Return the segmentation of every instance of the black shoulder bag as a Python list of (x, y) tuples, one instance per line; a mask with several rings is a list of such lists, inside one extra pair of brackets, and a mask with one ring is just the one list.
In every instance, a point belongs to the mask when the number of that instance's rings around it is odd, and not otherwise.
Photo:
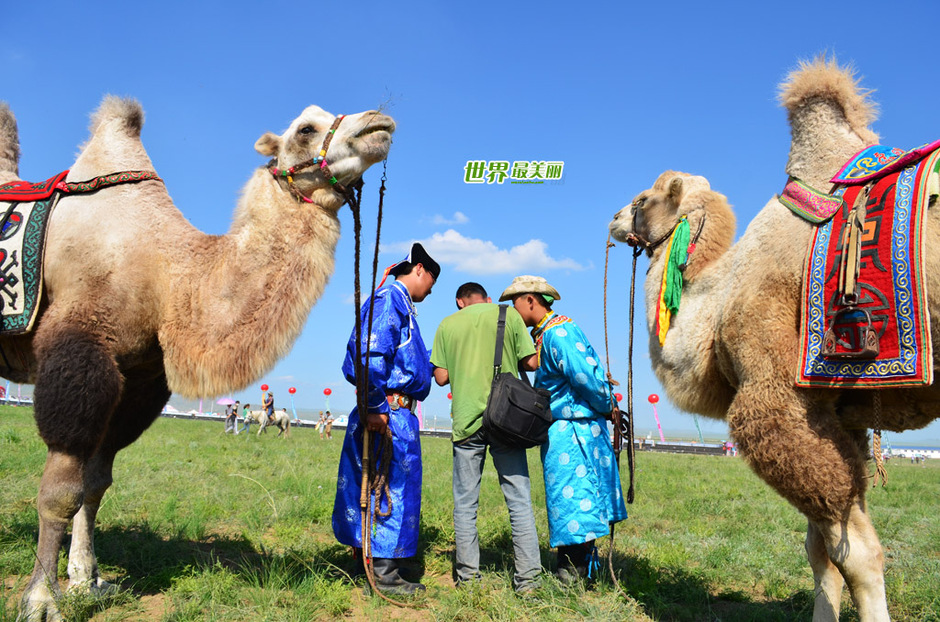
[(494, 374), (488, 402), (483, 414), (483, 425), (492, 439), (504, 445), (522, 448), (528, 448), (545, 443), (548, 437), (548, 429), (553, 421), (550, 408), (551, 396), (550, 391), (532, 387), (524, 371), (520, 369), (520, 378), (516, 378), (510, 373), (502, 373), (501, 369), (507, 305), (499, 305), (499, 310), (494, 361)]

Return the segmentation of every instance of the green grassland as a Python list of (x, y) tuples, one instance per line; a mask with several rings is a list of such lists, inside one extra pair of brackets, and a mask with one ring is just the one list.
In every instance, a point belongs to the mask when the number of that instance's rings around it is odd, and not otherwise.
[[(104, 603), (70, 594), (62, 605), (67, 620), (160, 620), (171, 622), (214, 620), (327, 620), (340, 618), (372, 620), (809, 620), (812, 616), (813, 581), (803, 551), (805, 519), (753, 475), (739, 458), (639, 452), (635, 503), (627, 508), (631, 518), (617, 526), (613, 563), (624, 593), (617, 590), (605, 568), (594, 587), (566, 589), (547, 576), (533, 599), (518, 598), (511, 589), (512, 548), (507, 514), (492, 467), (485, 469), (479, 523), (485, 579), (480, 586), (455, 591), (451, 574), (453, 547), (450, 442), (446, 439), (424, 437), (424, 495), (420, 553), (413, 568), (429, 587), (415, 609), (402, 609), (362, 594), (348, 550), (333, 539), (330, 522), (342, 430), (324, 442), (313, 429), (294, 429), (290, 438), (222, 435), (222, 423), (160, 418), (141, 440), (117, 456), (114, 485), (106, 496), (99, 515), (96, 548), (103, 575), (126, 589)], [(940, 464), (915, 465), (897, 460), (888, 463), (889, 487), (869, 492), (869, 506), (885, 549), (889, 606), (894, 620), (940, 621)], [(35, 498), (46, 453), (27, 408), (0, 407), (0, 579), (0, 622), (15, 620), (17, 602), (32, 569), (37, 526)], [(535, 506), (544, 566), (553, 568), (554, 552), (548, 548), (546, 516), (538, 452), (529, 451)], [(847, 592), (843, 601), (843, 620), (858, 619)], [(60, 579), (67, 574), (64, 550), (58, 567)], [(609, 538), (600, 541), (602, 558), (607, 554)]]

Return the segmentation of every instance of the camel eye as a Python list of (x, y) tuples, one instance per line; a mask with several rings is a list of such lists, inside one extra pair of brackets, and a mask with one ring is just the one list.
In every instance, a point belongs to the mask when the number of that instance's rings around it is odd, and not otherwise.
[(311, 134), (315, 132), (314, 128), (311, 126), (303, 126), (299, 131), (300, 134)]
[(634, 209), (638, 209), (642, 208), (643, 204), (645, 203), (646, 199), (645, 197), (639, 197), (634, 200), (632, 204), (634, 208)]

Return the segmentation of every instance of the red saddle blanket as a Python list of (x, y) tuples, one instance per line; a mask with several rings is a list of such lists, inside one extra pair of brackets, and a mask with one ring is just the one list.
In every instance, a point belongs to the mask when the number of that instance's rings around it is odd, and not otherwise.
[(50, 198), (55, 191), (69, 194), (91, 192), (113, 185), (151, 180), (162, 181), (153, 171), (126, 171), (99, 176), (86, 181), (72, 182), (65, 181), (69, 171), (67, 170), (56, 175), (43, 182), (12, 181), (0, 185), (0, 201), (14, 202), (40, 201)]
[(16, 202), (44, 200), (48, 198), (58, 189), (64, 189), (65, 178), (70, 171), (66, 170), (42, 182), (35, 183), (24, 181), (16, 181), (0, 184), (0, 201)]
[(802, 303), (800, 365), (796, 381), (797, 386), (876, 388), (932, 384), (933, 362), (926, 288), (924, 239), (930, 174), (940, 164), (940, 150), (935, 150), (919, 161), (893, 171), (872, 182), (867, 203), (867, 214), (862, 237), (858, 286), (858, 308), (867, 311), (878, 337), (880, 352), (875, 358), (842, 360), (824, 357), (822, 353), (824, 333), (831, 327), (836, 335), (838, 350), (859, 351), (860, 326), (868, 323), (863, 313), (837, 313), (844, 308), (838, 286), (842, 241), (847, 232), (847, 215), (864, 185), (843, 186), (835, 194), (843, 197), (843, 203), (832, 219), (817, 228), (810, 243), (805, 264)]

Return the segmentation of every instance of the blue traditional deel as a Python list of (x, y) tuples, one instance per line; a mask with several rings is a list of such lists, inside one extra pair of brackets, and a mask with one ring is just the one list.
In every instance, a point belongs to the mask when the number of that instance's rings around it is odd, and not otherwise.
[[(420, 401), (425, 399), (430, 391), (432, 371), (428, 352), (417, 325), (415, 308), (407, 289), (401, 282), (394, 281), (375, 291), (372, 330), (367, 343), (365, 333), (361, 349), (364, 358), (369, 348), (367, 364), (369, 369), (368, 403), (370, 411), (389, 414), (389, 424), (393, 437), (393, 454), (389, 470), (391, 515), (374, 519), (371, 541), (372, 555), (381, 558), (401, 558), (416, 555), (420, 521), (422, 468), (418, 418), (406, 407), (390, 410), (385, 391), (395, 391)], [(350, 413), (338, 470), (337, 487), (332, 522), (335, 536), (341, 543), (355, 547), (362, 547), (360, 500), (362, 464), (362, 424), (357, 407)], [(343, 372), (349, 382), (355, 385), (356, 334), (354, 330), (348, 343)], [(360, 309), (364, 333), (368, 324), (369, 300)]]

